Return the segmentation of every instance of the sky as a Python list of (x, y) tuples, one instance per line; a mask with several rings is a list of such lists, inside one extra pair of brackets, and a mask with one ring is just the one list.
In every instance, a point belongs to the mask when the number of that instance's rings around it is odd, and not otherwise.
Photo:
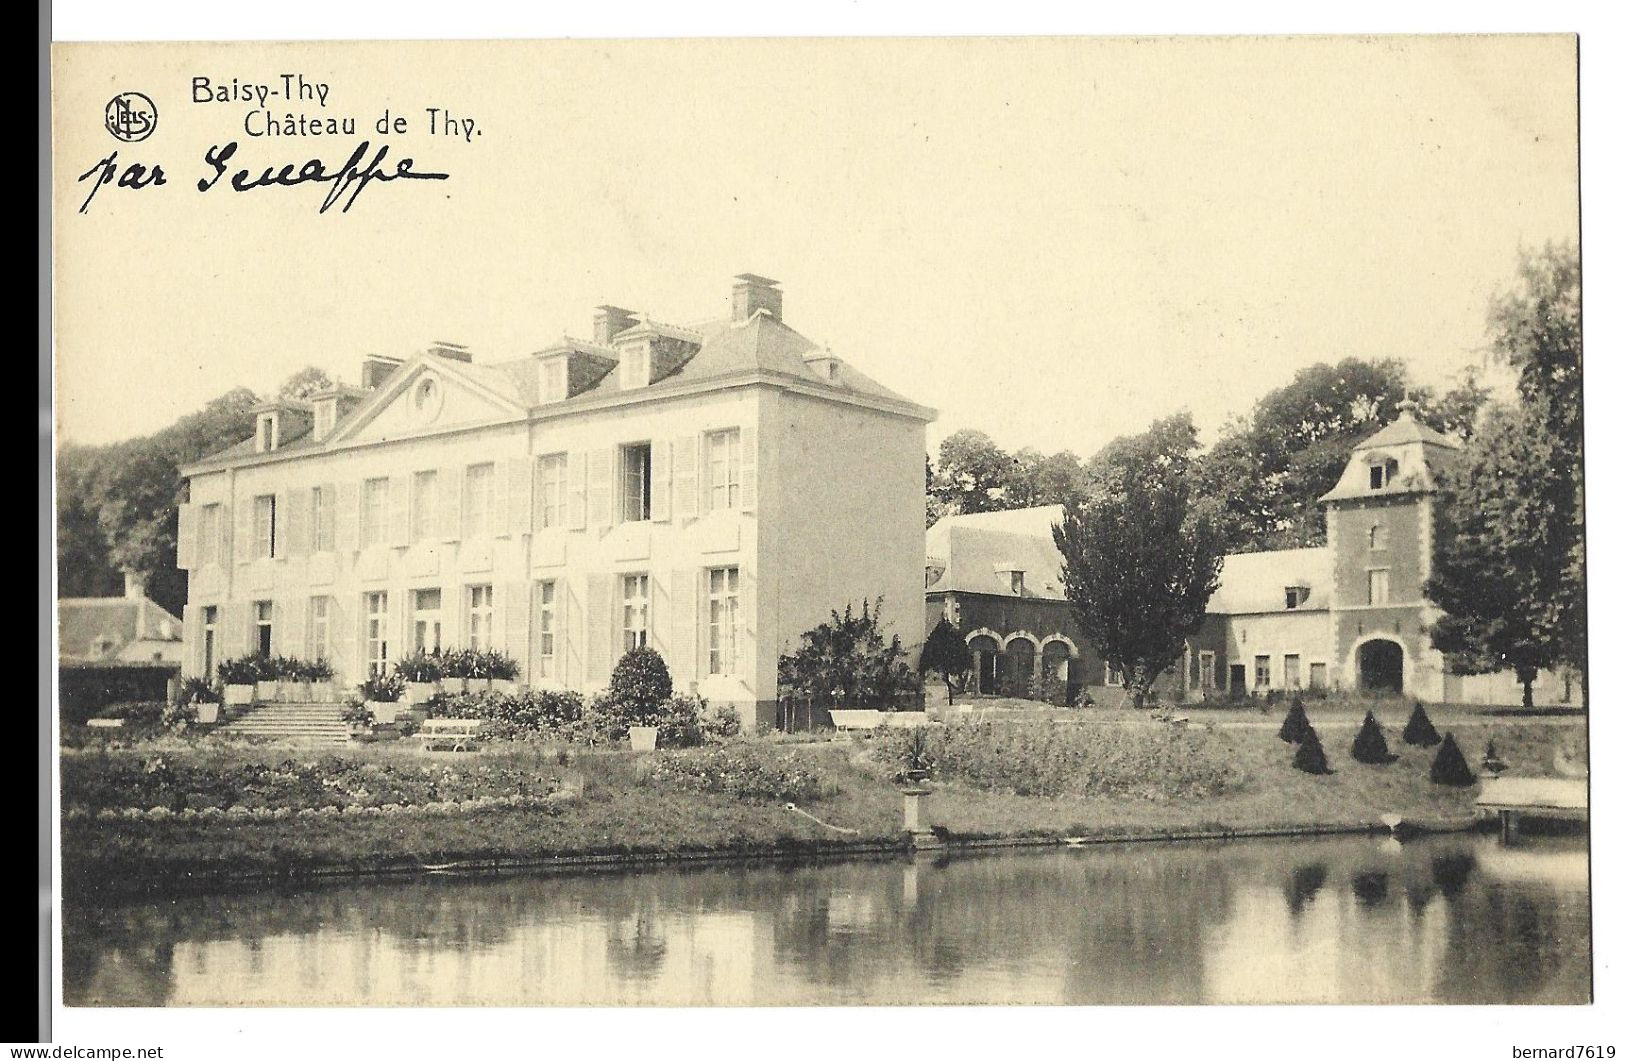
[[(95, 444), (153, 431), (236, 385), (266, 391), (307, 363), (354, 383), (363, 354), (407, 355), (440, 338), (469, 344), (477, 361), (520, 358), (564, 334), (590, 335), (592, 307), (608, 301), (679, 323), (726, 316), (732, 275), (749, 270), (783, 282), (786, 323), (914, 401), (940, 410), (927, 442), (975, 426), (1005, 446), (1088, 453), (1160, 416), (1188, 408), (1210, 443), (1223, 423), (1308, 364), (1350, 356), (1404, 358), (1417, 381), (1442, 385), (1484, 356), (1486, 303), (1513, 279), (1519, 249), (1578, 237), (1574, 41), (1564, 37), (1379, 38), (996, 39), (490, 43), (481, 45), (69, 46), (56, 52), (58, 429), (61, 440)], [(368, 186), (348, 212), (317, 212), (323, 188), (195, 191), (205, 147), (237, 138), (241, 163), (341, 162), (387, 107), (413, 124), (391, 147), (450, 179)], [(329, 85), (328, 102), (305, 113), (356, 117), (358, 137), (249, 138), (243, 102), (192, 102), (194, 78), (278, 84), (286, 71)], [(168, 183), (143, 190), (103, 187), (82, 215), (79, 175), (116, 147), (120, 160), (163, 164)], [(114, 86), (147, 92), (161, 117), (144, 143), (115, 144), (99, 122)], [(476, 119), (478, 137), (427, 133), (427, 107)]]

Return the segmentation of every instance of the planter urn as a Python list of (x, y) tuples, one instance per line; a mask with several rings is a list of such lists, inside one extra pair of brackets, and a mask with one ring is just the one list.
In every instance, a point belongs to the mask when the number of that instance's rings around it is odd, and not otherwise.
[(397, 701), (369, 701), (365, 703), (372, 713), (377, 724), (393, 724), (403, 706)]
[(433, 682), (407, 682), (405, 689), (405, 700), (410, 705), (425, 703), (437, 694), (437, 685)]
[(466, 691), (469, 693), (481, 693), (491, 691), (492, 685), (492, 680), (488, 678), (479, 678), (471, 677), (466, 679)]
[(334, 684), (330, 679), (321, 681), (314, 681), (308, 684), (308, 699), (312, 702), (325, 703), (333, 702), (335, 698), (335, 689)]
[(220, 704), (212, 701), (197, 701), (196, 706), (199, 723), (214, 725), (219, 720)]
[(227, 684), (224, 688), (224, 703), (228, 706), (240, 707), (250, 705), (254, 702), (256, 689), (253, 684), (245, 683), (241, 684)]
[(511, 679), (490, 679), (490, 688), (493, 693), (497, 693), (505, 695), (516, 695), (518, 691), (518, 684), (517, 680)]
[(444, 677), (441, 682), (443, 692), (448, 695), (455, 695), (462, 694), (468, 691), (468, 678), (461, 676)]
[(255, 700), (262, 702), (274, 702), (278, 699), (280, 692), (280, 683), (275, 681), (257, 681), (253, 687)]
[(632, 751), (653, 751), (656, 747), (658, 728), (650, 726), (633, 726), (628, 729)]

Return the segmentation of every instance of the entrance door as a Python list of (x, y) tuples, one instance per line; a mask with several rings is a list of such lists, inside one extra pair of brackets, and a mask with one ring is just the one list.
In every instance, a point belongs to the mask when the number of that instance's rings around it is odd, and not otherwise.
[(991, 693), (997, 690), (997, 663), (999, 655), (999, 644), (992, 638), (985, 635), (978, 635), (970, 640), (969, 645), (974, 657), (973, 682), (975, 691), (982, 693)]
[(1359, 680), (1362, 691), (1375, 694), (1400, 694), (1403, 690), (1403, 650), (1397, 642), (1385, 639), (1377, 639), (1364, 643), (1358, 651)]
[(1246, 664), (1234, 663), (1229, 665), (1228, 692), (1232, 698), (1239, 698), (1245, 695), (1246, 687)]

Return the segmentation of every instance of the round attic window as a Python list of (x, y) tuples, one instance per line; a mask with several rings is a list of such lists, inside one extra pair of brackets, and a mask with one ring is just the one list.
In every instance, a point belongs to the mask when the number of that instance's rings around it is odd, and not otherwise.
[(425, 377), (414, 386), (412, 394), (412, 407), (419, 420), (426, 422), (431, 420), (439, 413), (443, 398), (442, 388), (435, 377)]

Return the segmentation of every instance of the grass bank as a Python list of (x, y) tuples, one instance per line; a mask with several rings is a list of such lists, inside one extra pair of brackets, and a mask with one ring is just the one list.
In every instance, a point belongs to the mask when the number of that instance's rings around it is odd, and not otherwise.
[[(73, 897), (226, 883), (252, 877), (298, 880), (329, 873), (412, 872), (447, 863), (540, 862), (570, 856), (707, 856), (833, 853), (904, 845), (897, 775), (899, 737), (840, 741), (747, 741), (716, 748), (637, 754), (616, 750), (568, 751), (539, 745), (502, 745), (475, 756), (426, 755), (405, 743), (360, 746), (333, 754), (292, 748), (195, 745), (62, 753), (64, 890)], [(1322, 734), (1335, 773), (1316, 778), (1291, 769), (1291, 749), (1267, 729), (1196, 724), (1186, 727), (1077, 723), (991, 724), (940, 731), (932, 818), (954, 839), (1140, 835), (1179, 831), (1349, 827), (1372, 824), (1384, 813), (1446, 819), (1466, 816), (1478, 789), (1434, 786), (1427, 779), (1432, 752), (1402, 745), (1397, 724), (1385, 719), (1395, 761), (1383, 766), (1358, 765), (1347, 754), (1351, 734)], [(1559, 756), (1574, 763), (1586, 761), (1583, 724), (1482, 719), (1451, 727), (1474, 763), (1490, 739), (1515, 774), (1550, 775)]]

